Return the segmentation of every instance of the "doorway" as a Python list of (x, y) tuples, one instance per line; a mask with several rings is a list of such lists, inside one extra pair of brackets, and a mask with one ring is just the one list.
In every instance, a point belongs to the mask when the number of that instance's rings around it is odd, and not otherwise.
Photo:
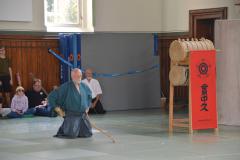
[(227, 19), (227, 7), (223, 7), (219, 8), (212, 8), (208, 9), (190, 10), (189, 13), (189, 33), (190, 37), (199, 38), (203, 37), (208, 39), (214, 42), (214, 24), (215, 20), (222, 19)]

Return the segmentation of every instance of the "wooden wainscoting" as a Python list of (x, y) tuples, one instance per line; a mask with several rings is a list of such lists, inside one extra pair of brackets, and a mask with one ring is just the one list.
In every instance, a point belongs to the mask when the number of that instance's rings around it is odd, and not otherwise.
[[(163, 93), (167, 98), (168, 100), (169, 96), (169, 82), (170, 84), (169, 77), (170, 65), (169, 48), (172, 41), (177, 39), (180, 38), (188, 38), (189, 33), (182, 33), (180, 34), (173, 33), (169, 34), (159, 34), (158, 37), (158, 48), (159, 54), (160, 72), (160, 79), (161, 89)], [(175, 100), (187, 100), (188, 98), (188, 91), (187, 87), (176, 87), (175, 90), (174, 94)]]
[(52, 55), (48, 53), (48, 47), (58, 52), (58, 38), (53, 36), (52, 37), (48, 36), (44, 36), (14, 35), (0, 35), (0, 46), (5, 46), (6, 50), (6, 55), (10, 58), (12, 63), (13, 77), (13, 84), (14, 82), (13, 88), (15, 89), (17, 85), (16, 73), (20, 72), (19, 73), (21, 78), (22, 84), (25, 89), (30, 89), (32, 86), (32, 79), (29, 73), (33, 73), (36, 77), (41, 79), (44, 87), (48, 92), (51, 91), (53, 86), (60, 84), (60, 68), (59, 61)]

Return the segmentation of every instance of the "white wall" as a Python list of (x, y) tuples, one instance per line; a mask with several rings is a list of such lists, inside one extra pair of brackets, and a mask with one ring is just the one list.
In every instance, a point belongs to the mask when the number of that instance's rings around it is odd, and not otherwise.
[[(1, 0), (0, 11), (0, 20), (21, 21), (32, 21), (32, 0), (21, 0), (21, 3), (17, 3), (20, 1), (18, 0)], [(12, 5), (14, 4), (19, 4), (17, 5)], [(21, 8), (21, 10), (18, 9)]]
[[(236, 9), (234, 5), (234, 0), (93, 0), (94, 11), (93, 16), (94, 21), (95, 31), (100, 32), (179, 32), (184, 32), (188, 31), (188, 16), (189, 10), (194, 9), (214, 8), (219, 7), (228, 7), (228, 15), (229, 19), (233, 19), (240, 18), (240, 13), (237, 14)], [(0, 30), (12, 30), (41, 31), (45, 31), (44, 22), (44, 7), (43, 0), (33, 0), (33, 22), (8, 22), (0, 21)], [(1, 0), (0, 3), (1, 6)]]
[[(132, 32), (130, 31), (139, 32), (143, 31), (146, 32), (161, 31), (161, 25), (162, 27), (161, 20), (161, 4), (162, 0), (93, 0), (94, 11), (93, 20), (94, 18), (95, 31), (109, 31)], [(45, 31), (44, 22), (44, 0), (33, 0), (33, 22), (8, 22), (0, 21), (0, 30), (35, 31)]]
[[(32, 18), (32, 22), (14, 22), (0, 21), (0, 30), (15, 31), (44, 31), (46, 30), (44, 26), (44, 5), (43, 0), (32, 0), (32, 11), (33, 9)], [(21, 0), (19, 0), (19, 3), (21, 3)], [(19, 5), (17, 4), (12, 4), (15, 5)], [(0, 0), (0, 4), (1, 6), (1, 2)], [(21, 8), (18, 9), (21, 10)], [(14, 12), (14, 11), (15, 10), (11, 11)], [(10, 7), (9, 9), (11, 9)]]
[(224, 7), (228, 7), (228, 18), (233, 19), (240, 18), (240, 13), (236, 12), (236, 8), (234, 5), (234, 0), (95, 0), (95, 6), (94, 10), (95, 20), (95, 31), (115, 31), (119, 32), (123, 31), (144, 32), (187, 32), (189, 28), (189, 10), (198, 9), (211, 8)]
[(148, 32), (161, 31), (162, 21), (162, 0), (94, 0), (94, 7), (95, 31), (128, 31), (139, 32), (144, 31)]

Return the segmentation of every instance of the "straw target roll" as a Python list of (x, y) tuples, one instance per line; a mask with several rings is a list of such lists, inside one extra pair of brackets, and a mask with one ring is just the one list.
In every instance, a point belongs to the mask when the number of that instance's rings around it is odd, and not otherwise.
[(170, 58), (174, 61), (182, 61), (186, 58), (188, 53), (187, 52), (187, 44), (183, 42), (180, 40), (175, 40), (171, 43), (169, 51)]
[(185, 61), (188, 60), (189, 55), (189, 51), (194, 50), (212, 50), (214, 49), (214, 45), (213, 45), (212, 41), (208, 40), (209, 39), (201, 38), (200, 40), (192, 38), (191, 40), (187, 39), (188, 40), (181, 39), (183, 40), (174, 40), (170, 45), (169, 51), (169, 55), (172, 61), (177, 62)]
[(170, 82), (174, 85), (172, 86), (184, 86), (188, 85), (189, 73), (189, 68), (185, 66), (172, 66), (172, 67), (169, 74), (169, 78)]

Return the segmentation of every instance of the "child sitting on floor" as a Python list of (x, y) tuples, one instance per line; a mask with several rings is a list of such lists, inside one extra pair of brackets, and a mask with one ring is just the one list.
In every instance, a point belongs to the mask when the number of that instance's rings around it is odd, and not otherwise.
[(25, 95), (24, 92), (24, 88), (20, 86), (19, 85), (16, 89), (16, 93), (13, 98), (11, 104), (11, 112), (6, 116), (9, 118), (20, 118), (24, 116), (25, 115), (34, 114), (35, 110), (36, 109), (28, 109), (28, 99)]

